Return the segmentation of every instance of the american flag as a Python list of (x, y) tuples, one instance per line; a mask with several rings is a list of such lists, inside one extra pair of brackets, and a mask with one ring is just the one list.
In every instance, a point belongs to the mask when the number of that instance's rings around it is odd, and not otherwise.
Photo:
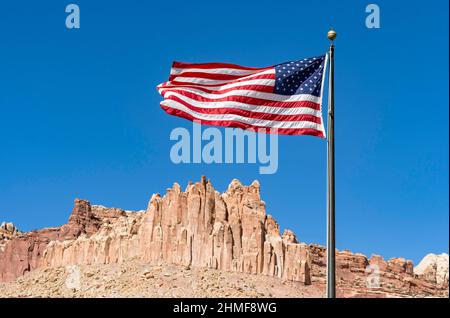
[(157, 86), (158, 90), (164, 99), (160, 104), (163, 110), (170, 114), (207, 125), (234, 127), (261, 132), (289, 135), (309, 135), (321, 137), (325, 137), (321, 108), (323, 85), (327, 60), (327, 56), (323, 55), (301, 60), (288, 62), (269, 67), (259, 68), (247, 67), (225, 63), (194, 63), (174, 62), (171, 69), (169, 80)]

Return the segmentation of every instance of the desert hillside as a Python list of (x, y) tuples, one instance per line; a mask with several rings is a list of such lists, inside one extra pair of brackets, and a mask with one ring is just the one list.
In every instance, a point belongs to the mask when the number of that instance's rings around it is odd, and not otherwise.
[[(274, 277), (216, 270), (208, 268), (190, 268), (189, 266), (171, 265), (163, 263), (155, 264), (147, 263), (137, 259), (130, 259), (119, 264), (87, 265), (46, 268), (37, 269), (25, 275), (10, 283), (0, 283), (0, 297), (106, 297), (110, 298), (119, 297), (167, 297), (187, 297), (191, 298), (220, 297), (268, 298), (289, 297), (301, 298), (306, 297), (321, 298), (325, 296), (325, 286), (322, 279), (307, 286), (298, 282), (284, 281)], [(388, 286), (381, 288), (370, 290), (356, 286), (364, 286), (365, 281), (358, 277), (353, 288), (350, 284), (340, 284), (337, 289), (337, 297), (344, 297), (430, 297), (434, 296), (428, 293), (411, 295), (407, 291), (397, 290), (391, 290)]]

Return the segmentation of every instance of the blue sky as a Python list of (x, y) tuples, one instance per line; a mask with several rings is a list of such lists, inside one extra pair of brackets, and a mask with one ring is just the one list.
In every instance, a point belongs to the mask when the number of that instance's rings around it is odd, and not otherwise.
[(165, 114), (159, 107), (160, 97), (154, 87), (167, 79), (172, 60), (202, 62), (219, 61), (251, 66), (265, 66), (324, 53), (329, 45), (325, 35), (331, 25), (337, 30), (336, 51), (336, 178), (337, 248), (388, 257), (403, 256), (416, 262), (429, 252), (448, 252), (449, 224), (448, 118), (448, 1), (376, 1), (381, 10), (381, 29), (365, 28), (365, 6), (371, 2), (357, 1), (159, 1), (83, 1), (75, 1), (81, 8), (81, 29), (65, 29), (65, 7), (70, 1), (4, 2), (0, 14), (0, 176), (0, 220), (14, 221), (23, 231), (66, 223), (75, 197), (89, 199), (92, 203), (131, 209), (145, 209), (152, 193), (165, 191), (175, 180), (183, 186), (205, 174), (219, 191), (223, 191), (233, 177), (247, 184), (256, 179), (260, 180), (268, 214), (274, 215), (282, 227), (294, 230), (301, 241), (326, 244), (326, 142), (318, 138), (285, 136), (279, 138), (279, 169), (275, 175), (259, 175), (257, 165), (213, 165), (199, 164), (175, 165), (170, 160), (170, 131), (177, 126), (191, 129), (191, 122)]

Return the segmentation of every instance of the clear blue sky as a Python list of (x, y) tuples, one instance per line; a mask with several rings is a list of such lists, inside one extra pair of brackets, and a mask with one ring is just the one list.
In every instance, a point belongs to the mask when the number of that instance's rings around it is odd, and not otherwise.
[(282, 227), (294, 230), (301, 241), (326, 244), (326, 141), (317, 138), (284, 136), (279, 139), (279, 168), (277, 174), (260, 176), (257, 165), (173, 165), (169, 157), (169, 133), (175, 127), (192, 127), (189, 121), (166, 115), (159, 107), (160, 98), (154, 86), (166, 80), (172, 60), (195, 62), (221, 61), (251, 66), (265, 66), (324, 53), (329, 45), (325, 35), (331, 25), (337, 30), (336, 51), (336, 127), (337, 247), (367, 254), (376, 253), (386, 257), (403, 256), (416, 262), (429, 252), (448, 252), (449, 227), (448, 68), (448, 1), (375, 1), (381, 7), (381, 29), (365, 28), (365, 7), (370, 1), (165, 1), (80, 1), (81, 27), (78, 31), (65, 29), (65, 7), (70, 1), (2, 2), (0, 16), (0, 220), (14, 221), (23, 231), (66, 223), (75, 197), (90, 199), (93, 203), (130, 209), (145, 209), (152, 193), (165, 191), (175, 180), (183, 186), (205, 174), (219, 191), (223, 191), (233, 177), (246, 183), (259, 179), (268, 213), (274, 215)]

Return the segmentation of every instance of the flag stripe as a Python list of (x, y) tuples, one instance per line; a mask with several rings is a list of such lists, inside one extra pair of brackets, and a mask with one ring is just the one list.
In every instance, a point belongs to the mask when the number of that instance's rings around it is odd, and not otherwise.
[[(190, 72), (186, 72), (179, 74), (175, 75), (171, 75), (169, 78), (170, 81), (175, 79), (176, 78), (200, 78), (205, 79), (222, 80), (229, 81), (239, 79), (240, 79), (245, 76), (243, 75), (225, 74), (216, 73), (212, 73), (196, 72), (188, 71)], [(248, 74), (244, 75), (247, 76), (248, 76)]]
[(182, 82), (175, 80), (166, 83), (171, 83), (165, 85), (174, 85), (178, 86), (187, 85), (194, 85), (198, 87), (219, 88), (226, 85), (236, 84), (254, 80), (263, 79), (271, 79), (275, 81), (275, 75), (273, 72), (267, 73), (262, 72), (251, 76), (241, 78), (237, 80), (231, 81), (230, 83), (208, 84), (202, 84), (190, 83)]
[[(187, 76), (188, 72), (184, 74), (178, 75), (171, 75), (168, 81), (172, 81), (174, 83), (182, 83), (186, 82), (191, 83), (195, 83), (201, 85), (221, 85), (237, 81), (242, 81), (259, 78), (275, 78), (275, 73), (274, 69), (270, 69), (260, 72), (254, 73), (254, 74), (238, 76), (239, 75), (228, 75), (224, 74), (220, 75), (218, 74), (202, 73), (201, 78), (198, 74), (194, 76)], [(220, 76), (231, 76), (234, 78), (228, 78), (220, 79)]]
[(181, 75), (186, 73), (187, 72), (198, 72), (216, 74), (220, 74), (241, 75), (248, 75), (253, 74), (257, 72), (261, 72), (261, 70), (245, 70), (229, 68), (212, 68), (214, 69), (190, 68), (185, 69), (181, 68), (172, 68), (170, 74), (171, 75)]
[(209, 85), (207, 89), (202, 86), (193, 84), (188, 84), (172, 85), (174, 84), (164, 86), (162, 85), (158, 88), (170, 88), (185, 87), (197, 89), (207, 92), (212, 92), (210, 93), (218, 92), (222, 92), (228, 89), (233, 88), (239, 87), (241, 89), (247, 89), (241, 87), (249, 87), (247, 88), (262, 86), (269, 86), (273, 91), (273, 87), (275, 83), (275, 79), (271, 78), (264, 79), (255, 79), (243, 81), (238, 81), (228, 84), (213, 87)]
[(250, 129), (258, 130), (260, 132), (280, 134), (287, 135), (309, 135), (324, 138), (324, 135), (322, 131), (316, 129), (306, 128), (276, 128), (256, 126), (247, 123), (243, 123), (238, 121), (222, 120), (204, 120), (206, 119), (199, 120), (195, 117), (187, 113), (180, 110), (176, 109), (170, 107), (162, 106), (162, 109), (166, 111), (168, 114), (187, 119), (193, 121), (198, 121), (202, 124), (207, 125), (227, 127), (231, 127), (240, 128), (245, 130)]
[[(287, 100), (283, 101), (282, 98), (274, 96), (281, 96), (287, 99), (287, 95), (274, 95), (269, 93), (246, 90), (235, 90), (220, 94), (210, 94), (192, 89), (181, 88), (177, 89), (171, 89), (170, 92), (176, 92), (188, 97), (199, 101), (208, 102), (233, 101), (254, 105), (259, 105), (279, 107), (309, 107), (315, 109), (320, 110), (320, 105), (316, 100), (315, 96), (307, 95), (297, 95), (296, 98), (289, 96), (292, 99), (299, 99), (297, 100)], [(163, 97), (164, 97), (167, 91), (162, 89), (161, 89)], [(271, 100), (268, 98), (277, 98), (281, 100)], [(250, 97), (245, 95), (252, 95)]]
[(283, 128), (302, 128), (319, 129), (320, 124), (307, 121), (283, 121), (269, 120), (257, 118), (251, 118), (234, 114), (226, 113), (228, 114), (210, 114), (200, 113), (190, 109), (174, 100), (166, 100), (160, 103), (163, 109), (168, 108), (176, 109), (180, 111), (184, 112), (194, 117), (199, 120), (230, 121), (236, 121), (249, 124), (253, 126), (260, 127)]
[(164, 95), (165, 99), (181, 100), (192, 105), (196, 107), (209, 108), (233, 108), (258, 112), (274, 114), (295, 115), (310, 115), (315, 116), (320, 118), (321, 112), (312, 108), (303, 106), (297, 107), (279, 107), (265, 106), (260, 104), (254, 105), (238, 102), (233, 101), (217, 102), (203, 102), (195, 100), (181, 94), (174, 92), (169, 92)]
[(161, 103), (164, 105), (171, 106), (170, 103), (165, 104), (169, 100), (174, 101), (200, 114), (232, 114), (250, 118), (261, 119), (276, 121), (307, 121), (319, 124), (321, 123), (321, 118), (313, 115), (307, 114), (281, 114), (265, 112), (256, 112), (249, 110), (240, 108), (224, 107), (213, 108), (201, 107), (195, 106), (178, 97), (174, 96), (166, 97), (166, 100)]
[(177, 62), (173, 62), (172, 68), (195, 68), (206, 69), (223, 68), (227, 68), (241, 70), (262, 70), (272, 68), (270, 67), (259, 68), (253, 67), (247, 67), (234, 64), (224, 63), (195, 63)]
[(218, 98), (225, 98), (228, 96), (222, 97), (218, 97), (230, 92), (236, 92), (237, 90), (242, 91), (252, 91), (266, 93), (272, 93), (273, 89), (273, 86), (267, 85), (241, 85), (220, 90), (210, 90), (199, 87), (192, 86), (188, 87), (187, 86), (179, 87), (174, 89), (170, 89), (164, 88), (160, 89), (160, 93), (164, 95), (167, 92), (173, 92), (178, 91), (183, 92), (187, 92), (201, 96), (206, 98), (210, 98), (204, 96), (212, 96), (211, 99)]

